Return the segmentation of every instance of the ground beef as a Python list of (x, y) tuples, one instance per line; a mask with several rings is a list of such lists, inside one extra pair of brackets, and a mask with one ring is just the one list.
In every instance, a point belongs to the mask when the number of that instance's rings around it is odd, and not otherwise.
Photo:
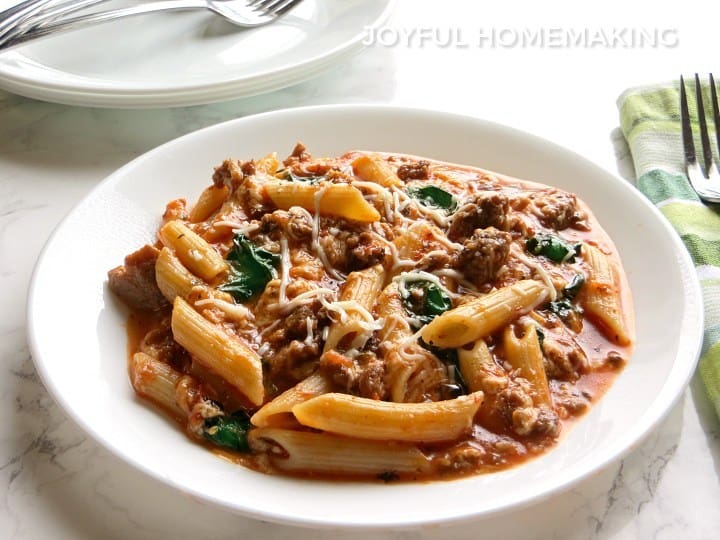
[(307, 150), (306, 146), (302, 143), (298, 142), (295, 146), (293, 150), (288, 159), (293, 158), (299, 161), (306, 161), (310, 160), (312, 156), (310, 154)]
[(544, 364), (547, 375), (552, 378), (573, 381), (577, 380), (582, 372), (584, 372), (587, 366), (587, 358), (581, 347), (574, 340), (572, 336), (548, 332), (545, 336), (542, 347), (543, 348)]
[(506, 218), (508, 211), (508, 199), (504, 194), (496, 192), (483, 192), (473, 202), (466, 204), (456, 211), (453, 217), (451, 225), (447, 235), (450, 240), (457, 241), (470, 237), (476, 229), (481, 229), (492, 227), (502, 230), (506, 230)]
[(405, 164), (400, 166), (397, 171), (397, 175), (402, 181), (413, 180), (424, 180), (429, 178), (429, 162), (422, 160), (421, 161)]
[(553, 403), (560, 416), (564, 418), (584, 412), (591, 405), (591, 397), (588, 393), (581, 391), (569, 382), (551, 381), (553, 399)]
[(559, 434), (560, 428), (560, 423), (558, 415), (551, 409), (545, 406), (540, 407), (522, 408), (514, 410), (512, 414), (512, 422), (514, 431), (519, 435), (524, 436), (555, 437)]
[(486, 229), (477, 229), (463, 244), (463, 248), (456, 256), (454, 266), (464, 274), (466, 278), (478, 286), (493, 281), (497, 273), (505, 263), (508, 255), (511, 241), (511, 235), (490, 227)]
[(308, 217), (304, 211), (294, 207), (287, 211), (281, 210), (277, 210), (271, 213), (263, 215), (261, 219), (261, 227), (260, 232), (267, 235), (277, 242), (282, 234), (299, 241), (310, 241), (312, 234), (312, 223), (308, 221)]
[(577, 208), (577, 201), (575, 195), (569, 193), (553, 190), (541, 191), (533, 197), (534, 212), (544, 226), (557, 230), (561, 230), (571, 227), (583, 230), (587, 230), (586, 216), (582, 211)]
[(385, 399), (387, 395), (387, 389), (384, 382), (385, 376), (385, 363), (373, 353), (369, 352), (362, 352), (356, 359), (361, 369), (357, 387), (358, 391), (358, 395), (373, 399)]
[(280, 377), (284, 379), (290, 378), (297, 382), (309, 376), (315, 369), (320, 351), (317, 342), (309, 344), (299, 340), (293, 340), (279, 349), (273, 354), (267, 356), (263, 359), (267, 365), (271, 378)]
[(383, 399), (387, 392), (384, 381), (385, 371), (383, 362), (374, 353), (368, 352), (361, 353), (352, 359), (331, 349), (321, 356), (317, 369), (329, 380), (343, 392), (372, 399)]
[(187, 220), (189, 216), (187, 209), (187, 204), (185, 199), (177, 199), (169, 202), (166, 206), (165, 212), (163, 214), (163, 220), (167, 222), (167, 221), (178, 220)]
[(234, 192), (234, 197), (240, 204), (246, 215), (251, 219), (259, 219), (266, 213), (273, 212), (272, 203), (265, 196), (261, 185), (254, 177), (256, 170), (254, 161), (242, 162), (231, 160), (225, 160), (220, 166), (216, 168), (213, 177), (213, 181), (216, 186), (229, 185)]
[(327, 232), (319, 237), (320, 244), (324, 251), (330, 266), (344, 272), (349, 272), (359, 270), (383, 263), (390, 258), (391, 254), (385, 243), (380, 240), (377, 235), (346, 223), (338, 223), (342, 228), (334, 225), (323, 229)]
[(285, 318), (284, 323), (286, 330), (286, 335), (291, 339), (303, 339), (307, 337), (308, 331), (308, 319), (310, 322), (310, 327), (313, 332), (317, 331), (318, 321), (314, 311), (309, 305), (304, 305), (296, 309)]
[(251, 161), (243, 162), (241, 165), (241, 170), (243, 174), (243, 175), (252, 176), (256, 174), (256, 165), (254, 160), (249, 160)]
[(174, 340), (169, 316), (162, 321), (159, 327), (148, 332), (142, 340), (139, 347), (140, 351), (152, 357), (169, 364), (179, 371), (184, 371), (185, 367), (189, 365), (190, 361), (190, 357), (186, 350)]
[(214, 172), (212, 178), (213, 183), (215, 187), (220, 188), (224, 186), (232, 186), (232, 169), (229, 164), (232, 160), (226, 160), (219, 166), (214, 168)]
[(109, 287), (129, 308), (140, 311), (159, 311), (169, 308), (169, 304), (158, 288), (155, 276), (155, 266), (159, 252), (155, 247), (148, 245), (125, 257), (124, 265), (113, 269), (108, 272), (108, 281)]
[(335, 386), (345, 393), (350, 393), (356, 382), (357, 378), (357, 372), (355, 364), (352, 359), (332, 349), (322, 354), (318, 366), (319, 372), (329, 381)]
[(535, 407), (533, 401), (529, 384), (523, 379), (514, 379), (509, 386), (498, 394), (498, 403), (502, 415), (516, 434), (523, 436), (557, 436), (560, 429), (560, 422), (557, 414), (551, 409), (545, 406)]

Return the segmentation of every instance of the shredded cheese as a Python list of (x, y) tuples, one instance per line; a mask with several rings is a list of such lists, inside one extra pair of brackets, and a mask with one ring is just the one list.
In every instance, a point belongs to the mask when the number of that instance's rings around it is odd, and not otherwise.
[(237, 222), (230, 220), (220, 220), (213, 222), (212, 226), (216, 228), (228, 228), (232, 229), (233, 233), (247, 235), (260, 229), (260, 225), (257, 223), (245, 223)]
[(206, 298), (195, 301), (195, 307), (202, 307), (211, 306), (220, 310), (232, 319), (239, 322), (243, 322), (249, 320), (253, 320), (253, 314), (243, 304), (234, 304), (215, 298)]
[(289, 313), (298, 307), (312, 303), (317, 298), (323, 299), (327, 296), (332, 296), (336, 293), (331, 289), (319, 287), (300, 294), (285, 303), (280, 303), (272, 304), (269, 309), (277, 310), (280, 314), (285, 314)]
[(533, 261), (522, 253), (516, 250), (513, 250), (513, 254), (524, 264), (529, 268), (537, 273), (542, 281), (544, 282), (547, 287), (550, 301), (555, 301), (557, 298), (557, 291), (551, 277), (541, 264)]
[(313, 249), (322, 263), (327, 273), (333, 278), (339, 280), (344, 280), (345, 276), (335, 270), (330, 264), (323, 248), (319, 241), (320, 215), (320, 203), (322, 198), (327, 190), (327, 186), (318, 190), (314, 195), (314, 207), (315, 215), (313, 216), (312, 235), (312, 245)]
[(439, 287), (451, 297), (456, 298), (463, 296), (448, 290), (443, 284), (442, 284), (437, 275), (423, 271), (418, 270), (410, 272), (403, 272), (397, 276), (393, 277), (392, 281), (398, 283), (398, 289), (402, 298), (406, 298), (410, 294), (406, 287), (406, 283), (420, 281), (429, 281)]
[(306, 319), (306, 337), (304, 341), (305, 345), (310, 346), (313, 344), (314, 336), (312, 325), (313, 322), (311, 318), (307, 318), (309, 319)]
[(286, 293), (286, 290), (289, 278), (289, 273), (291, 266), (288, 244), (287, 240), (284, 235), (280, 237), (281, 259), (281, 279), (279, 289), (279, 297), (278, 301), (280, 304), (284, 304), (288, 301)]

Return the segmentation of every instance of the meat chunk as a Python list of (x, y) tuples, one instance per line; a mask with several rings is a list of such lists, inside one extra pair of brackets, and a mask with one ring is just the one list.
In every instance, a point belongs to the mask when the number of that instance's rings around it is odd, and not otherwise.
[(563, 333), (552, 333), (547, 332), (543, 341), (543, 348), (545, 369), (548, 375), (553, 378), (575, 381), (586, 368), (588, 363), (587, 357), (582, 349), (574, 339), (567, 332)]
[(506, 218), (508, 211), (508, 199), (504, 194), (496, 192), (486, 192), (481, 194), (472, 202), (464, 205), (455, 213), (448, 233), (448, 238), (454, 241), (458, 241), (470, 237), (476, 229), (481, 229), (492, 227), (502, 230), (506, 230)]
[(519, 435), (528, 436), (546, 436), (555, 437), (559, 434), (560, 428), (560, 424), (558, 416), (553, 410), (544, 406), (539, 407), (519, 408), (513, 411), (512, 416), (512, 422), (514, 431)]
[(303, 241), (309, 240), (312, 235), (312, 222), (308, 220), (306, 213), (301, 209), (294, 207), (287, 211), (281, 210), (277, 210), (269, 214), (263, 215), (261, 219), (261, 227), (260, 231), (264, 234), (269, 234), (273, 240), (279, 240), (279, 235), (275, 232), (281, 232), (296, 240)]
[(406, 164), (400, 166), (397, 171), (397, 175), (402, 181), (413, 180), (424, 180), (429, 178), (429, 162), (424, 160)]
[(385, 373), (384, 364), (373, 352), (363, 352), (352, 359), (334, 350), (329, 350), (321, 356), (318, 366), (318, 371), (344, 392), (372, 399), (383, 399), (387, 392), (384, 381)]
[(315, 311), (307, 304), (296, 309), (285, 319), (284, 323), (287, 330), (287, 336), (293, 339), (307, 338), (308, 334), (308, 329), (312, 332), (317, 331), (318, 321)]
[(260, 219), (264, 214), (272, 211), (272, 204), (266, 199), (262, 186), (254, 177), (256, 170), (254, 161), (242, 162), (231, 160), (226, 160), (214, 170), (213, 181), (215, 186), (229, 185), (234, 191), (234, 196), (240, 203), (246, 215), (252, 219)]
[(583, 230), (587, 229), (586, 216), (577, 206), (577, 201), (575, 195), (568, 193), (555, 190), (549, 190), (537, 193), (533, 199), (534, 212), (544, 226), (557, 230), (561, 230), (571, 227)]
[(587, 410), (591, 403), (591, 396), (586, 392), (580, 390), (573, 385), (567, 382), (555, 381), (550, 381), (553, 388), (553, 404), (560, 416), (566, 418), (572, 415), (576, 415)]
[(296, 340), (292, 340), (288, 344), (283, 346), (274, 353), (264, 358), (270, 375), (273, 379), (279, 377), (284, 379), (288, 378), (293, 380), (293, 382), (297, 382), (309, 376), (314, 370), (317, 363), (317, 359), (319, 352), (317, 341), (309, 344), (304, 341)]
[(469, 280), (478, 286), (493, 281), (497, 273), (506, 262), (511, 241), (511, 234), (490, 227), (486, 229), (477, 229), (463, 244), (463, 249), (457, 254), (455, 265), (465, 276)]
[(190, 364), (190, 357), (186, 350), (175, 341), (172, 332), (170, 321), (170, 317), (166, 317), (157, 328), (153, 329), (144, 336), (139, 347), (141, 352), (166, 363), (181, 371)]
[(560, 426), (559, 418), (553, 410), (543, 405), (538, 407), (534, 406), (531, 389), (526, 380), (519, 378), (512, 381), (510, 385), (498, 394), (498, 402), (502, 414), (516, 433), (522, 436), (549, 436), (554, 437), (559, 434)]
[(352, 359), (332, 349), (322, 354), (318, 366), (319, 372), (324, 375), (326, 379), (346, 393), (352, 393), (351, 390), (355, 384), (357, 379), (357, 372), (355, 364)]
[(318, 238), (331, 266), (345, 272), (360, 270), (383, 262), (392, 255), (385, 244), (374, 234), (368, 231), (360, 229), (348, 223), (338, 222), (342, 227), (326, 227), (327, 232)]
[(127, 305), (134, 310), (143, 311), (160, 311), (169, 308), (169, 304), (158, 287), (155, 276), (155, 266), (159, 252), (155, 247), (147, 245), (127, 256), (124, 261), (124, 265), (114, 268), (108, 272), (109, 288)]

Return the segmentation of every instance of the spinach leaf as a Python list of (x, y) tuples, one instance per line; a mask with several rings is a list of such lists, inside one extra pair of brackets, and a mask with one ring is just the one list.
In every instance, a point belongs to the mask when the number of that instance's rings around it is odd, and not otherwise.
[(304, 182), (311, 184), (316, 184), (325, 179), (325, 176), (320, 175), (306, 176), (300, 176), (295, 174), (289, 169), (284, 169), (277, 172), (278, 177), (285, 180), (290, 181)]
[(531, 253), (535, 255), (542, 255), (555, 262), (574, 262), (575, 256), (579, 254), (581, 244), (571, 244), (558, 236), (547, 234), (539, 234), (526, 240), (526, 249)]
[(256, 246), (242, 234), (236, 234), (232, 241), (234, 245), (225, 259), (230, 263), (230, 272), (228, 281), (218, 288), (223, 291), (228, 292), (238, 302), (243, 302), (263, 291), (268, 282), (277, 275), (275, 268), (280, 264), (280, 256)]
[(430, 185), (419, 187), (410, 187), (406, 190), (408, 195), (416, 199), (425, 206), (438, 208), (452, 213), (457, 207), (457, 202), (454, 196), (450, 193), (438, 187)]
[(572, 279), (568, 285), (563, 289), (563, 294), (565, 298), (571, 299), (571, 300), (575, 298), (585, 283), (585, 277), (581, 274), (576, 274)]
[(419, 280), (406, 283), (405, 287), (408, 292), (402, 297), (403, 304), (408, 314), (418, 321), (423, 325), (428, 324), (437, 316), (452, 308), (452, 302), (447, 292), (440, 285), (428, 280)]
[(420, 339), (421, 346), (433, 354), (447, 366), (449, 373), (451, 382), (446, 385), (447, 398), (450, 399), (469, 393), (467, 384), (463, 376), (459, 366), (459, 357), (457, 349), (444, 349), (433, 346)]
[(247, 434), (251, 426), (249, 418), (246, 413), (239, 411), (229, 416), (221, 415), (211, 417), (204, 419), (203, 434), (206, 439), (219, 446), (242, 452), (249, 452), (250, 448), (247, 439)]
[(562, 299), (549, 303), (549, 310), (557, 315), (564, 320), (568, 319), (570, 316), (576, 312), (576, 309), (569, 299)]
[(568, 323), (579, 315), (579, 308), (573, 304), (573, 301), (585, 283), (585, 277), (581, 274), (576, 274), (563, 290), (562, 297), (555, 301), (549, 303), (548, 308), (552, 313), (556, 314), (559, 318)]
[(535, 327), (539, 345), (542, 348), (544, 342), (545, 336), (544, 330), (539, 326)]

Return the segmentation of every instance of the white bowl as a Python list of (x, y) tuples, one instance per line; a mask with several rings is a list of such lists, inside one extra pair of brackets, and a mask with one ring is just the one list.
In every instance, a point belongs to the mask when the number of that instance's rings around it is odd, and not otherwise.
[[(96, 187), (57, 228), (38, 260), (29, 296), (28, 321), (31, 350), (38, 370), (48, 390), (73, 419), (108, 450), (152, 476), (192, 496), (259, 519), (316, 527), (367, 528), (410, 527), (473, 518), (519, 507), (561, 491), (628, 453), (667, 413), (684, 388), (695, 367), (702, 336), (702, 299), (691, 261), (679, 239), (656, 209), (631, 186), (568, 150), (527, 134), (472, 118), (436, 112), (378, 106), (331, 106), (285, 110), (244, 118), (204, 129), (159, 147), (123, 167)], [(106, 289), (106, 272), (137, 247), (152, 240), (166, 202), (180, 196), (192, 201), (210, 181), (213, 167), (228, 157), (259, 157), (272, 150), (287, 154), (299, 139), (316, 155), (336, 155), (354, 148), (413, 154), (481, 167), (573, 191), (588, 203), (617, 245), (628, 276), (635, 303), (637, 344), (634, 356), (604, 398), (568, 432), (556, 448), (539, 458), (502, 472), (451, 481), (387, 484), (303, 480), (261, 474), (223, 460), (191, 441), (159, 412), (136, 398), (127, 378), (125, 310)]]

